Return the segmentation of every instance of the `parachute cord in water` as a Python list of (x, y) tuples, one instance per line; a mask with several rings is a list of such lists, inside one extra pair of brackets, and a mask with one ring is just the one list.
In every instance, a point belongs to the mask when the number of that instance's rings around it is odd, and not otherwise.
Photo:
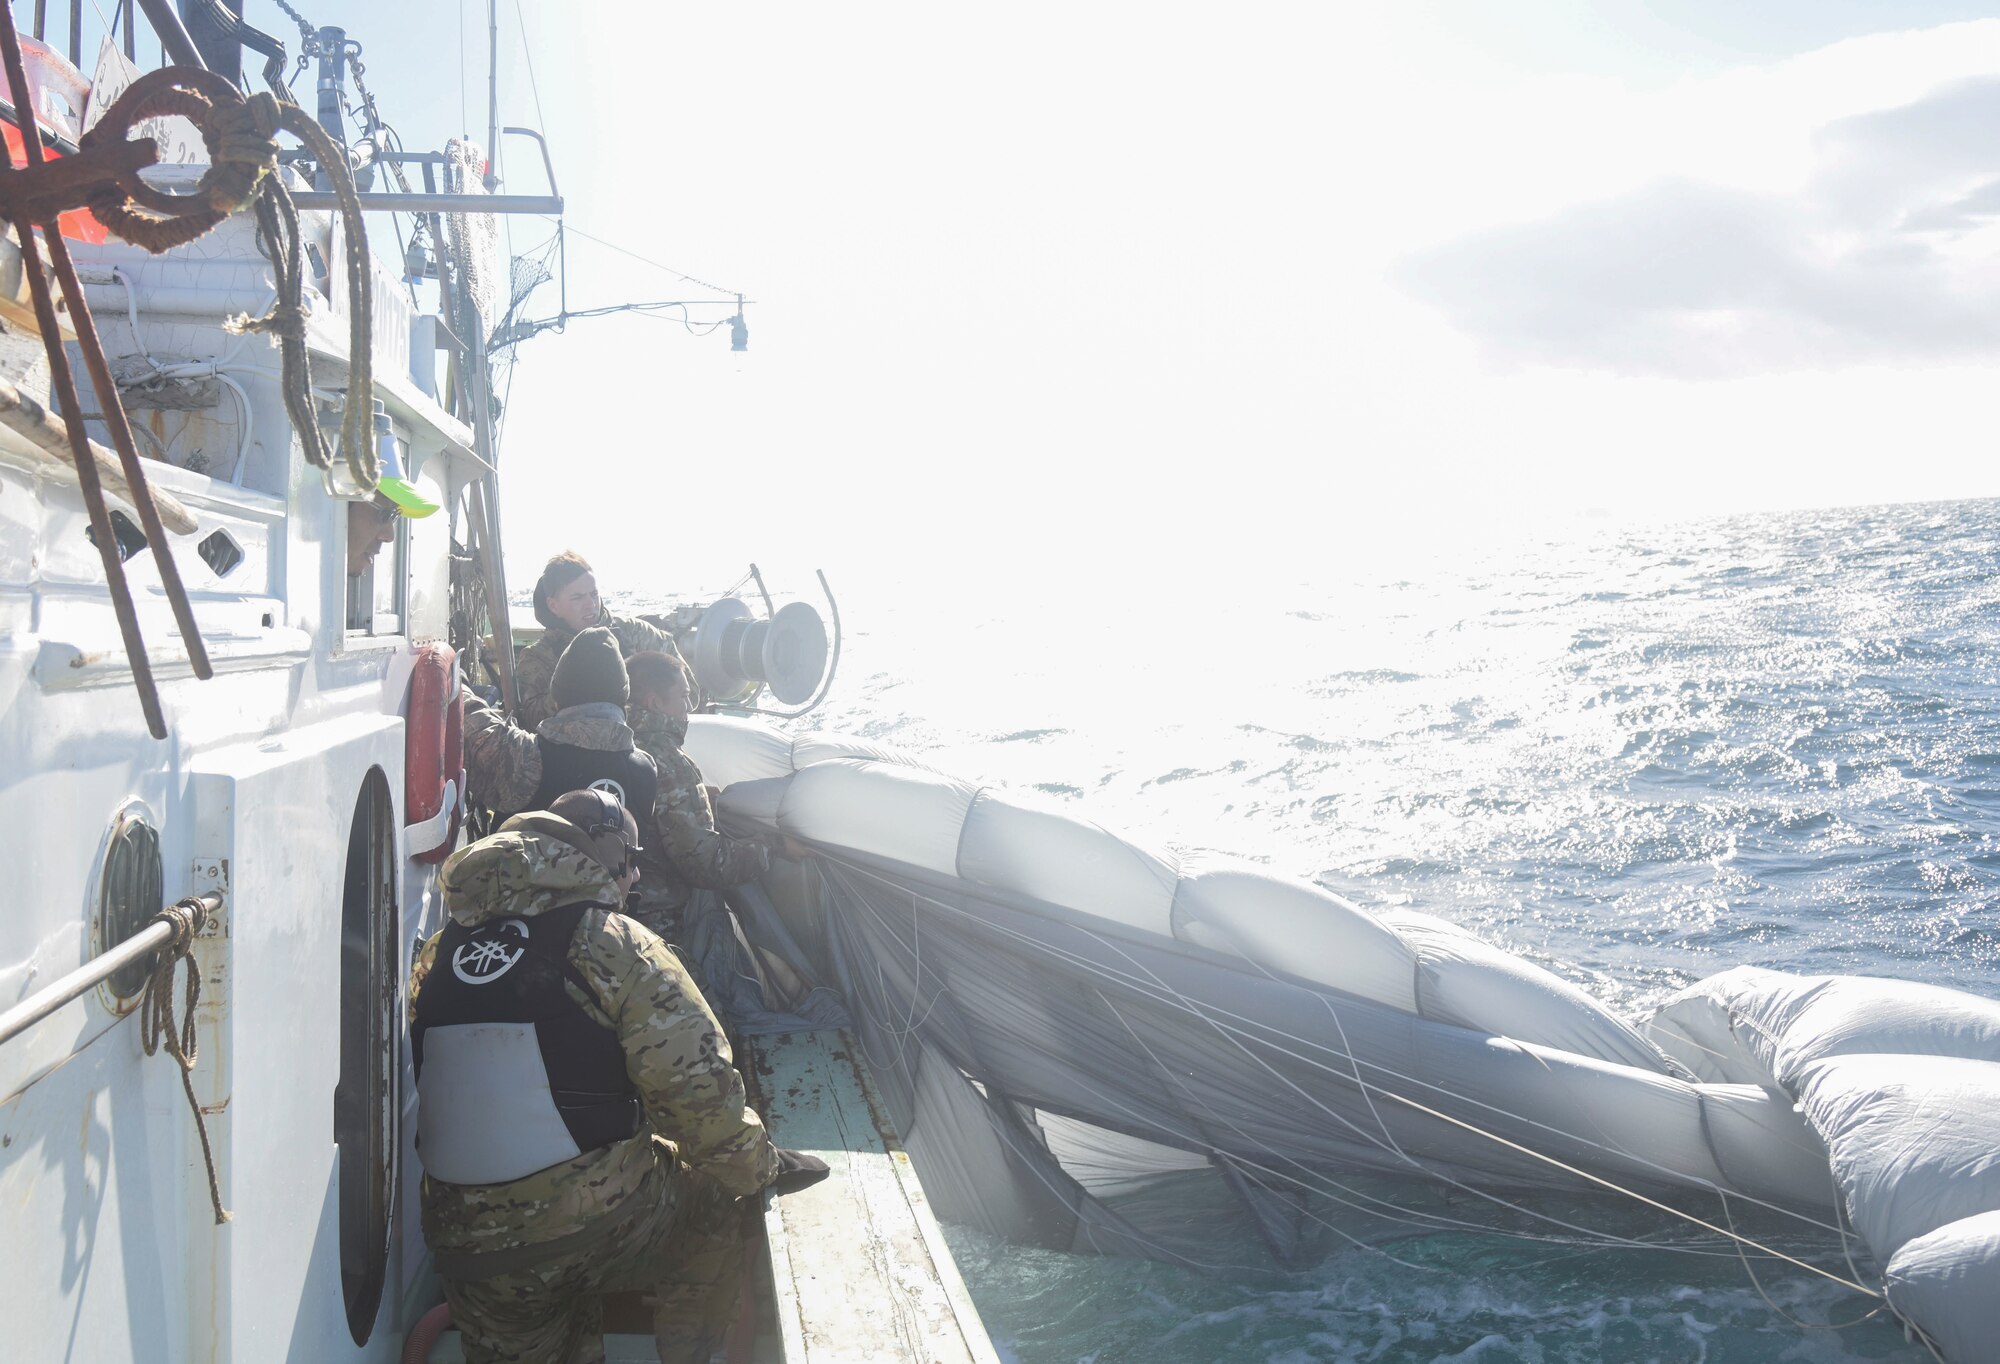
[[(1340, 1080), (1354, 1083), (1363, 1090), (1378, 1090), (1383, 1097), (1442, 1121), (1611, 1191), (1624, 1194), (1640, 1202), (1670, 1214), (1732, 1241), (1737, 1241), (1772, 1257), (1804, 1269), (1868, 1296), (1882, 1298), (1883, 1293), (1842, 1277), (1748, 1238), (1744, 1238), (1693, 1215), (1558, 1160), (1465, 1121), (1452, 1117), (1415, 1100), (1364, 1080), (1354, 1080), (1346, 1073), (1296, 1053), (1277, 1048), (1282, 1052), (1307, 1065), (1311, 1065)], [(1391, 1069), (1372, 1062), (1365, 1062), (1370, 1068), (1448, 1095), (1463, 1102), (1470, 1103), (1527, 1125), (1534, 1126), (1630, 1160), (1645, 1159), (1534, 1121), (1467, 1097), (1453, 1094), (1439, 1086), (1412, 1077), (1401, 1075)], [(1000, 931), (1047, 954), (1062, 958), (1083, 969), (1120, 981), (1130, 988), (1144, 986), (1136, 977), (1124, 976), (1033, 939), (1024, 934), (1001, 927)], [(1233, 1028), (1225, 1028), (1205, 1010), (1157, 981), (1157, 988), (1164, 993), (1159, 997), (1169, 999), (1183, 1009), (1203, 1019), (1225, 1034), (1237, 1031)], [(857, 864), (847, 863), (849, 868), (906, 894), (914, 894), (908, 886), (901, 884)], [(1837, 1233), (1838, 1228), (1828, 1226), (1815, 1219), (1745, 1196), (1745, 1200)], [(924, 901), (948, 912), (967, 918), (973, 917), (969, 912), (927, 896)], [(1130, 955), (1113, 943), (1088, 929), (1081, 929), (1099, 942), (1131, 960)], [(1344, 1058), (1357, 1068), (1363, 1061), (1349, 1052)], [(1656, 1162), (1644, 1161), (1668, 1173), (1676, 1173)], [(1309, 1040), (1285, 1035), (1295, 1041), (1312, 1045)], [(1235, 1041), (1238, 1048), (1254, 1056), (1240, 1041)], [(1231, 1018), (1241, 1018), (1227, 1011), (1217, 1011)], [(1269, 1070), (1268, 1064), (1255, 1057)], [(843, 861), (829, 856), (829, 861)], [(1710, 1185), (1718, 1192), (1720, 1187)]]
[(1576, 1167), (1408, 1098), (1385, 1089), (1383, 1097), (1533, 1159), (1687, 1221), (1869, 1297), (1887, 1300), (1884, 1293), (1843, 1277), (1675, 1208), (1667, 1204)]
[[(1803, 1320), (1778, 1305), (1764, 1289), (1747, 1257), (1738, 1243), (1736, 1248), (1743, 1270), (1760, 1297), (1773, 1314), (1802, 1330), (1830, 1329), (1835, 1330), (1850, 1329), (1876, 1317), (1889, 1307), (1885, 1296), (1861, 1316), (1846, 1322), (1813, 1323)], [(1734, 1225), (1727, 1194), (1718, 1190), (1723, 1214), (1734, 1236)], [(1850, 1258), (1849, 1268), (1854, 1269)]]
[[(989, 1125), (1006, 1147), (1020, 1158), (1020, 1164), (1057, 1203), (1073, 1210), (1074, 1194), (1054, 1183), (1036, 1160), (1017, 1148), (1018, 1135), (988, 1112)], [(1145, 1242), (1160, 1258), (1192, 1268), (1211, 1272), (1249, 1270), (1252, 1266), (1199, 1259), (1180, 1251), (1128, 1224), (1127, 1233), (1136, 1241)], [(838, 867), (827, 859), (814, 859), (814, 870), (824, 891), (832, 888), (837, 878), (840, 890), (894, 938), (895, 932), (865, 896), (847, 884)], [(895, 1065), (885, 1065), (874, 1057), (867, 1030), (857, 1029), (857, 1038), (870, 1065), (879, 1070), (904, 1073), (914, 1094), (919, 1084), (916, 1066), (911, 1062), (908, 1037), (891, 1039), (896, 1051)], [(876, 1019), (866, 1000), (853, 1000), (863, 1011), (864, 1020), (874, 1022), (892, 1034), (895, 1030), (886, 1020)], [(838, 961), (841, 953), (838, 930), (827, 939)], [(883, 995), (888, 995), (886, 980), (878, 966), (877, 977)], [(826, 861), (824, 869), (816, 864)]]
[[(1252, 1145), (1269, 1152), (1318, 1183), (1274, 1169), (1210, 1144), (1209, 1153), (1244, 1165), (1368, 1215), (1399, 1222), (1426, 1231), (1464, 1230), (1491, 1234), (1496, 1230), (1492, 1226), (1437, 1214), (1411, 1214), (1409, 1210), (1346, 1186), (1258, 1139), (1225, 1117), (1222, 1124)], [(1502, 1233), (1528, 1240), (1571, 1245), (1586, 1244), (1595, 1250), (1611, 1244), (1643, 1249), (1673, 1249), (1681, 1253), (1710, 1254), (1704, 1251), (1666, 1247), (1609, 1234), (1534, 1211), (1450, 1177), (1425, 1168), (1419, 1161), (1397, 1150), (1398, 1155), (1429, 1178), (1439, 1179), (1448, 1187), (1498, 1205), (1534, 1221), (1541, 1221), (1579, 1234), (1583, 1241), (1517, 1232)], [(1170, 1071), (1100, 990), (1097, 997), (1125, 1029), (1161, 1076), (1172, 1076)], [(1301, 1091), (1302, 1096), (1367, 1140), (1367, 1134)], [(1329, 1186), (1389, 1212), (1378, 1212), (1327, 1192)], [(1204, 1102), (1201, 1106), (1212, 1114), (1214, 1110)]]
[[(1149, 995), (1157, 1001), (1173, 1004), (1227, 1035), (1239, 1033), (1259, 1041), (1280, 1054), (1343, 1081), (1350, 1081), (1350, 1073), (1272, 1041), (1272, 1035), (1346, 1060), (1351, 1067), (1364, 1066), (1397, 1081), (1416, 1086), (1550, 1134), (1653, 1169), (1679, 1180), (1688, 1178), (1682, 1172), (1638, 1154), (1524, 1116), (1489, 1103), (1454, 1092), (1432, 1082), (1282, 1030), (1273, 1029), (1230, 1010), (1197, 1004), (1154, 978), (1149, 982), (1140, 976), (1115, 971), (1019, 932), (978, 919), (986, 927), (1085, 971), (1118, 982), (1123, 988)], [(1838, 1236), (1840, 1228), (1815, 1217), (1738, 1192), (1739, 1199)], [(1079, 925), (1071, 926), (1130, 961), (1130, 954), (1106, 937)], [(849, 867), (905, 894), (909, 888), (858, 864), (848, 863)], [(967, 920), (977, 919), (968, 910), (925, 896), (925, 902)], [(1238, 1048), (1253, 1056), (1239, 1039), (1231, 1038)], [(1246, 1024), (1259, 1030), (1257, 1034), (1234, 1024)], [(836, 860), (821, 850), (828, 860)], [(1269, 1070), (1269, 1064), (1256, 1057)]]
[[(1339, 1057), (1353, 1067), (1364, 1065), (1395, 1080), (1432, 1091), (1510, 1120), (1680, 1178), (1683, 1174), (1658, 1162), (1454, 1092), (1436, 1084), (1296, 1035), (1264, 1027), (1254, 1020), (1227, 1010), (1198, 1005), (1158, 980), (1118, 972), (1014, 930), (982, 921), (988, 928), (1083, 971), (1115, 982), (1122, 988), (1175, 1007), (1207, 1023), (1241, 1051), (1297, 1091), (1298, 1086), (1248, 1049), (1236, 1034), (1251, 1036), (1276, 1052), (1344, 1082), (1351, 1080), (1349, 1072), (1278, 1044), (1268, 1034)], [(1797, 1211), (1741, 1194), (1744, 1201), (1837, 1235), (1839, 1228)], [(905, 894), (907, 887), (857, 864), (849, 867)], [(969, 911), (925, 896), (925, 902), (962, 918), (973, 919)], [(1131, 955), (1103, 936), (1078, 926), (1080, 931), (1131, 961)], [(1320, 1108), (1366, 1141), (1374, 1139), (1347, 1119), (1318, 1104)], [(1253, 1034), (1221, 1019), (1257, 1026), (1264, 1035)], [(1468, 1186), (1461, 1186), (1476, 1195), (1505, 1203)], [(1358, 1081), (1356, 1086), (1366, 1088), (1370, 1082)]]
[(1834, 1174), (1829, 1160), (1828, 1176), (1833, 1190), (1836, 1223), (1840, 1228), (1840, 1242), (1844, 1259), (1853, 1277), (1858, 1280), (1862, 1277), (1851, 1253), (1851, 1243), (1856, 1237), (1850, 1234), (1851, 1220), (1847, 1213), (1845, 1200), (1841, 1193), (1837, 1178)]
[[(1228, 1037), (1232, 1044), (1248, 1058), (1257, 1064), (1300, 1096), (1329, 1116), (1334, 1118), (1360, 1135), (1364, 1135), (1360, 1129), (1307, 1092), (1295, 1082), (1280, 1073), (1266, 1061), (1252, 1051), (1240, 1040), (1230, 1035), (1230, 1030), (1219, 1027), (1210, 1019), (1191, 1001), (1173, 989), (1151, 972), (1147, 970), (1146, 975), (1152, 976), (1156, 984), (1163, 990), (1173, 995), (1183, 1008), (1208, 1022), (1222, 1035)], [(1637, 1242), (1629, 1238), (1606, 1236), (1602, 1233), (1594, 1233), (1590, 1230), (1547, 1215), (1532, 1212), (1497, 1196), (1458, 1181), (1447, 1179), (1446, 1182), (1476, 1196), (1509, 1208), (1514, 1211), (1541, 1220), (1545, 1220), (1557, 1225), (1589, 1235), (1599, 1236), (1602, 1243), (1636, 1245), (1647, 1245), (1647, 1243)], [(1347, 1054), (1347, 1058), (1354, 1066), (1354, 1082), (1362, 1093), (1365, 1100), (1371, 1087), (1367, 1081), (1359, 1079), (1359, 1060), (1350, 1050)], [(1131, 958), (1130, 954), (1107, 940), (1098, 938), (1107, 946), (1118, 952), (1140, 970), (1146, 969)], [(1614, 1147), (1602, 1145), (1584, 1138), (1574, 1138), (1592, 1146), (1619, 1154), (1624, 1154)], [(1344, 1080), (1348, 1077), (1331, 1067), (1322, 1067), (1327, 1073)], [(1404, 1156), (1413, 1165), (1428, 1174), (1433, 1173), (1425, 1169), (1420, 1161)], [(1151, 1056), (1150, 1049), (1146, 1048), (1134, 1032), (1134, 1041)], [(1391, 1091), (1383, 1090), (1385, 1097), (1395, 1099), (1402, 1099)], [(1404, 1154), (1392, 1145), (1389, 1149), (1396, 1150), (1399, 1155)], [(1371, 1113), (1375, 1112), (1371, 1102), (1370, 1109)], [(1128, 1032), (1132, 1031), (1127, 1023)], [(1736, 1253), (1740, 1256), (1740, 1247)], [(1100, 991), (1099, 998), (1104, 998)], [(1125, 1020), (1120, 1016), (1121, 1023)], [(1154, 1064), (1158, 1065), (1156, 1057)], [(1378, 1123), (1381, 1118), (1377, 1115)]]
[[(1204, 1021), (1252, 1061), (1335, 1121), (1352, 1132), (1357, 1139), (1393, 1151), (1428, 1178), (1441, 1180), (1446, 1186), (1506, 1209), (1532, 1221), (1543, 1222), (1578, 1234), (1583, 1240), (1542, 1236), (1516, 1231), (1499, 1233), (1527, 1240), (1563, 1244), (1585, 1244), (1597, 1247), (1612, 1245), (1636, 1249), (1669, 1251), (1676, 1253), (1707, 1256), (1740, 1253), (1733, 1250), (1726, 1252), (1703, 1250), (1690, 1247), (1665, 1246), (1641, 1239), (1616, 1236), (1563, 1220), (1548, 1214), (1535, 1211), (1464, 1182), (1438, 1173), (1392, 1145), (1383, 1143), (1342, 1115), (1326, 1106), (1245, 1046), (1242, 1041), (1233, 1035), (1234, 1030), (1220, 1025), (1184, 996), (1173, 990), (1153, 976), (1159, 991), (1151, 996), (1157, 1002), (1170, 1005)], [(1314, 1183), (1249, 1160), (1239, 1153), (1228, 1152), (1205, 1142), (1210, 1155), (1230, 1158), (1310, 1193), (1315, 1193), (1360, 1212), (1402, 1222), (1418, 1229), (1433, 1231), (1459, 1229), (1491, 1233), (1497, 1230), (1489, 1225), (1431, 1214), (1422, 1215), (1426, 1220), (1410, 1216), (1406, 1210), (1394, 1209), (1398, 1216), (1374, 1212), (1328, 1191), (1331, 1187), (1383, 1208), (1395, 1208), (1392, 1204), (1341, 1184), (1322, 1173), (1314, 1170), (1246, 1132), (1239, 1126), (1224, 1119), (1224, 1124), (1254, 1147), (1267, 1151), (1311, 1177)], [(940, 900), (914, 892), (910, 887), (875, 873), (868, 868), (853, 864), (843, 864), (840, 859), (823, 855), (821, 859), (827, 864), (826, 871), (839, 878), (846, 893), (898, 943), (903, 943), (900, 934), (884, 921), (867, 896), (847, 885), (845, 877), (840, 875), (842, 866), (862, 874), (901, 894), (910, 896), (913, 904), (925, 903), (965, 918), (973, 917), (964, 910)], [(1144, 992), (1144, 982), (1106, 969), (1005, 928), (990, 925), (1002, 933), (1084, 970), (1117, 982), (1125, 989)], [(1158, 1123), (1099, 1092), (1099, 1097), (1143, 1127), (1157, 1127)], [(1286, 1052), (1295, 1057), (1344, 1081), (1349, 1079), (1348, 1075), (1318, 1062)], [(1097, 935), (1090, 935), (1130, 960), (1129, 955)], [(1113, 1007), (1111, 1012), (1130, 1033), (1132, 1028)], [(1315, 1216), (1314, 1220), (1344, 1236), (1340, 1229)], [(1354, 1080), (1365, 1096), (1367, 1082)], [(1359, 1060), (1348, 1052), (1346, 1059), (1358, 1066)], [(1154, 1064), (1163, 1074), (1167, 1073), (1155, 1056)], [(1593, 1146), (1599, 1145), (1584, 1138), (1571, 1138)], [(1135, 1037), (1135, 1042), (1151, 1056), (1150, 1050)], [(1501, 1110), (1494, 1109), (1505, 1116), (1516, 1117)], [(1385, 1069), (1372, 1063), (1366, 1063), (1375, 1069)], [(1099, 999), (1105, 1000), (1100, 990)], [(878, 968), (878, 981), (882, 978)], [(1528, 1121), (1517, 1117), (1516, 1121)], [(1106, 1007), (1111, 1007), (1106, 999)], [(1382, 1121), (1376, 1113), (1377, 1121)], [(1306, 1039), (1294, 1039), (1302, 1042)]]
[[(1424, 1231), (1461, 1230), (1486, 1231), (1486, 1227), (1456, 1219), (1441, 1219), (1444, 1225), (1435, 1225), (1406, 1216), (1399, 1219), (1391, 1219), (1386, 1214), (1372, 1210), (1328, 1191), (1329, 1186), (1365, 1199), (1369, 1197), (1301, 1166), (1297, 1167), (1321, 1181), (1317, 1185), (1226, 1151), (1210, 1142), (1198, 1142), (1206, 1154), (1215, 1158), (1229, 1158), (1270, 1177), (1295, 1186), (1307, 1193), (1314, 1193), (1368, 1216), (1383, 1217), (1387, 1220), (1401, 1220)], [(867, 897), (847, 884), (839, 865), (828, 859), (828, 874), (840, 881), (841, 887), (859, 909), (880, 926), (881, 931), (907, 950), (912, 945), (904, 941), (894, 925), (887, 922)], [(897, 1053), (898, 1066), (885, 1066), (873, 1056), (866, 1032), (860, 1038), (864, 1054), (877, 1068), (914, 1073), (907, 1060), (907, 1044), (915, 1029), (898, 1030), (893, 1020), (875, 1019), (878, 1025), (891, 1034)], [(1358, 1248), (1380, 1255), (1404, 1268), (1421, 1271), (1438, 1272), (1429, 1267), (1408, 1262), (1359, 1240), (1337, 1225), (1307, 1210), (1305, 1216)], [(1109, 1108), (1118, 1112), (1142, 1128), (1158, 1128), (1158, 1122), (1098, 1090), (1098, 1098)], [(1201, 1268), (1212, 1269), (1222, 1267), (1200, 1261), (1175, 1251), (1156, 1239), (1146, 1237), (1134, 1227), (1132, 1234), (1164, 1252), (1175, 1261)], [(1053, 1187), (1032, 1161), (1024, 1161), (1025, 1165), (1058, 1200), (1067, 1204), (1068, 1200), (1061, 1191)], [(888, 995), (886, 977), (878, 965), (876, 975), (881, 994)], [(913, 909), (918, 900), (929, 900), (903, 887), (895, 887), (911, 895)], [(944, 985), (932, 1001), (932, 1007), (950, 987)], [(1377, 1199), (1367, 1199), (1388, 1209), (1394, 1206)], [(1257, 1143), (1250, 1139), (1255, 1144), (1280, 1155), (1266, 1143)], [(1003, 1134), (1003, 1140), (1011, 1144), (1011, 1134)], [(1575, 1228), (1587, 1234), (1587, 1229)]]

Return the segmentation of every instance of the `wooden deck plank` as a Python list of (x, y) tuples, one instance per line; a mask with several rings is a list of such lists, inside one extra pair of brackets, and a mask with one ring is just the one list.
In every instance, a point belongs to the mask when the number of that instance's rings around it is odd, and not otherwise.
[(909, 1161), (844, 1033), (814, 1032), (751, 1039), (757, 1078), (774, 1141), (825, 1158), (833, 1173), (813, 1188), (768, 1201), (765, 1220), (786, 1364), (998, 1364), (997, 1356), (975, 1311)]

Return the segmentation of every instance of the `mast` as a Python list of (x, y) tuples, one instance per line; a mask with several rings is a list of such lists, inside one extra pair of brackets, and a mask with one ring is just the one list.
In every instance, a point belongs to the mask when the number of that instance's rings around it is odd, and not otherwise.
[(499, 134), (497, 107), (497, 59), (498, 41), (497, 0), (489, 0), (489, 123), (485, 149), (487, 160), (484, 184), (489, 194), (497, 189), (497, 141)]
[(319, 30), (318, 114), (318, 122), (336, 142), (345, 145), (343, 120), (344, 66), (347, 59), (347, 37), (345, 29), (328, 25)]

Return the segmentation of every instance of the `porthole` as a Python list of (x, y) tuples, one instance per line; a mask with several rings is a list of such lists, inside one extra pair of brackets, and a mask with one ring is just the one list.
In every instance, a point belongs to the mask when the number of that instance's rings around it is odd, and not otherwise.
[(217, 529), (198, 543), (197, 552), (218, 578), (225, 577), (243, 562), (244, 554), (240, 547), (225, 529)]
[[(143, 806), (133, 804), (119, 811), (108, 836), (99, 875), (93, 933), (95, 951), (99, 954), (112, 949), (142, 929), (162, 909), (163, 871), (160, 837)], [(111, 975), (105, 984), (117, 1001), (132, 1001), (144, 990), (149, 964), (142, 960)]]
[[(123, 511), (114, 509), (109, 514), (117, 556), (121, 562), (128, 561), (141, 551), (148, 547), (148, 542), (142, 529)], [(85, 535), (94, 546), (99, 542), (94, 526), (86, 526)]]

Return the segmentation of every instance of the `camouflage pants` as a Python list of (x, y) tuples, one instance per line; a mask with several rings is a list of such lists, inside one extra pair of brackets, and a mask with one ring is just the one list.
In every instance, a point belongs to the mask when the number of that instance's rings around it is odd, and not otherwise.
[(679, 1169), (653, 1177), (641, 1196), (650, 1203), (603, 1245), (476, 1281), (444, 1279), (444, 1292), (463, 1343), (465, 1364), (600, 1364), (604, 1359), (601, 1294), (643, 1290), (655, 1295), (654, 1331), (663, 1364), (706, 1364), (736, 1312), (744, 1257), (743, 1210), (738, 1201), (705, 1176)]

